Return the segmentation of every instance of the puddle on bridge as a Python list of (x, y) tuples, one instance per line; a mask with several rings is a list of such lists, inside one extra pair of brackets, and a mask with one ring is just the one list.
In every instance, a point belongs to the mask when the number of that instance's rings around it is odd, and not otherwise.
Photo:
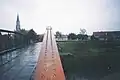
[(1, 61), (0, 66), (0, 80), (30, 80), (31, 77), (33, 72), (36, 65), (37, 59), (38, 61), (38, 57), (41, 47), (41, 43), (35, 43), (37, 44), (33, 44), (27, 47), (15, 50), (16, 51), (9, 52), (1, 56), (0, 56), (1, 58), (0, 61), (1, 59), (0, 63)]

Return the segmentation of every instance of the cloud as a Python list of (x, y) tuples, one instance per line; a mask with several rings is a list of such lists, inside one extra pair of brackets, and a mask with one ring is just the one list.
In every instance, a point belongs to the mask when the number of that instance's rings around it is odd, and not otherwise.
[(104, 30), (119, 29), (120, 18), (119, 17), (120, 9), (119, 11), (120, 6), (119, 5), (120, 1), (118, 0), (0, 0), (1, 4), (0, 2), (0, 28), (8, 29), (13, 30), (15, 29), (16, 15), (18, 12), (20, 16), (21, 26), (21, 27), (26, 29), (30, 29), (32, 28), (39, 33), (43, 33), (47, 25), (48, 26), (52, 26), (55, 32), (56, 31), (58, 30), (64, 33), (66, 33), (73, 32), (78, 33), (80, 28), (84, 28), (88, 30), (86, 31), (91, 34), (93, 31)]

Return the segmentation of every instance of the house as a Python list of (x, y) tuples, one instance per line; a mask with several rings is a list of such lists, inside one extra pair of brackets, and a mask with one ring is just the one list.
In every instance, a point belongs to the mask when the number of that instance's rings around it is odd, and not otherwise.
[(100, 40), (120, 40), (120, 31), (106, 31), (102, 32), (93, 32), (93, 35), (94, 37), (99, 39)]
[(68, 39), (68, 35), (62, 35), (58, 37), (55, 39), (58, 41), (67, 41)]

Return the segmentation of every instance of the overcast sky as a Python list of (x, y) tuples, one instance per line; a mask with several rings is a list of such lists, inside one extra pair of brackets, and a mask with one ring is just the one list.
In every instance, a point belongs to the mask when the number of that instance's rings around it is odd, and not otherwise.
[(90, 34), (94, 31), (109, 30), (120, 30), (120, 15), (119, 17), (120, 11), (120, 0), (0, 0), (0, 28), (4, 29), (13, 30), (15, 29), (16, 23), (16, 19), (17, 13), (19, 13), (20, 19), (21, 28), (29, 29), (33, 28), (37, 33), (43, 33), (45, 30), (47, 25), (48, 26), (52, 26), (54, 32), (58, 30), (66, 34), (71, 32), (78, 33), (79, 33), (80, 28), (82, 28), (86, 29), (88, 34)]

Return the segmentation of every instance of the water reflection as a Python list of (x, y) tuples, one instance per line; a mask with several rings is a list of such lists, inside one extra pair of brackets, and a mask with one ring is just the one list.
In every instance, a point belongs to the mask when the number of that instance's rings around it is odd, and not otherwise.
[(23, 49), (18, 49), (12, 52), (7, 53), (1, 56), (0, 57), (0, 80), (29, 80), (35, 67), (37, 60), (41, 47), (41, 43), (35, 43), (37, 44), (33, 44), (28, 47), (22, 48)]

